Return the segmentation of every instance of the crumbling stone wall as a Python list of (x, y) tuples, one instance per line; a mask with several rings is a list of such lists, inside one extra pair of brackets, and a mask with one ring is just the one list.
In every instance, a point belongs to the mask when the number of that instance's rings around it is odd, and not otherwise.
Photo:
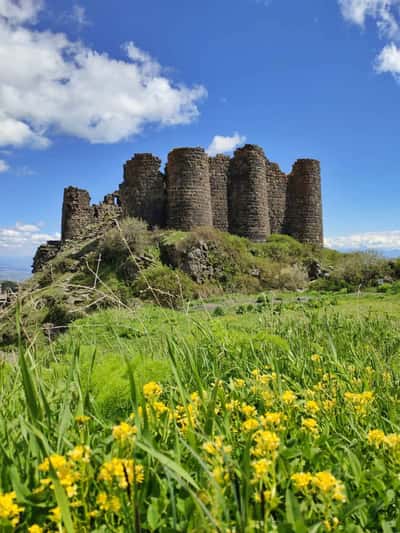
[(143, 219), (153, 228), (157, 226), (164, 227), (166, 223), (166, 201), (165, 178), (160, 171), (161, 160), (149, 153), (135, 154), (133, 158), (125, 163), (124, 168), (124, 180), (120, 187), (120, 195), (122, 210), (124, 216), (135, 217)]
[(280, 168), (278, 164), (271, 162), (267, 158), (266, 163), (266, 174), (268, 189), (268, 209), (271, 233), (276, 234), (283, 233), (284, 228), (286, 208), (287, 188), (288, 177)]
[(322, 201), (321, 192), (320, 162), (312, 159), (300, 159), (296, 161), (288, 178), (287, 205), (285, 225), (284, 232), (292, 236), (301, 242), (323, 245)]
[(228, 231), (229, 227), (228, 216), (228, 180), (230, 161), (230, 157), (220, 154), (215, 157), (209, 157), (210, 180), (211, 196), (213, 222), (213, 226), (222, 231)]
[(33, 274), (42, 270), (45, 264), (56, 257), (60, 250), (62, 246), (62, 242), (57, 240), (53, 241), (49, 241), (45, 244), (41, 245), (37, 250), (33, 260), (32, 270)]
[(229, 216), (229, 232), (257, 241), (264, 241), (270, 234), (270, 226), (268, 208), (268, 188), (266, 176), (266, 160), (264, 152), (259, 146), (247, 144), (242, 148), (237, 149), (231, 162), (230, 167), (228, 190)]
[(203, 226), (212, 226), (213, 221), (211, 199), (209, 159), (203, 148), (178, 148), (169, 153), (167, 168), (167, 186), (168, 226), (177, 230), (189, 231), (196, 227)]
[(69, 187), (64, 190), (64, 196), (62, 212), (62, 241), (78, 239), (84, 237), (87, 226), (92, 222), (92, 211), (90, 203), (90, 194), (85, 190), (74, 187)]
[(120, 219), (122, 216), (122, 209), (120, 203), (119, 192), (115, 192), (110, 194), (105, 195), (103, 202), (93, 205), (92, 208), (91, 222), (100, 230), (105, 230), (109, 227), (114, 224), (116, 220)]

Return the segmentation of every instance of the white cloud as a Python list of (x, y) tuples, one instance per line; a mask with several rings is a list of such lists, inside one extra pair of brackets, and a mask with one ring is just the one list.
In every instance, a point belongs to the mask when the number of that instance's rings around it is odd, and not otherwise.
[(93, 143), (111, 143), (121, 141), (141, 132), (146, 125), (153, 124), (164, 126), (188, 124), (198, 116), (198, 102), (207, 95), (203, 86), (188, 87), (174, 82), (165, 75), (157, 61), (133, 43), (125, 45), (126, 60), (116, 59), (85, 46), (80, 42), (73, 42), (65, 34), (48, 31), (36, 31), (26, 25), (33, 22), (43, 3), (36, 0), (0, 0), (0, 146), (30, 146), (44, 148), (49, 145), (53, 136), (58, 133), (79, 137)]
[(78, 4), (74, 4), (72, 11), (71, 19), (79, 26), (81, 27), (89, 25), (89, 21), (86, 14), (86, 8)]
[(8, 170), (9, 170), (9, 166), (4, 160), (0, 160), (0, 173), (5, 172)]
[(43, 7), (43, 0), (0, 0), (0, 16), (6, 19), (11, 24), (20, 24), (29, 21), (35, 21), (37, 15)]
[(231, 152), (237, 147), (242, 144), (246, 141), (246, 137), (241, 135), (236, 132), (231, 137), (227, 136), (223, 136), (215, 135), (210, 145), (207, 150), (207, 153), (211, 156), (215, 156), (216, 154), (223, 153)]
[(400, 50), (393, 42), (383, 48), (376, 61), (376, 68), (377, 72), (382, 73), (392, 73), (395, 77), (400, 76)]
[(364, 250), (369, 249), (380, 251), (400, 249), (400, 230), (394, 230), (396, 231), (378, 232), (374, 232), (355, 234), (347, 236), (326, 238), (325, 241), (325, 245), (330, 248), (339, 249)]
[(399, 12), (400, 0), (338, 0), (343, 16), (349, 21), (363, 27), (367, 18), (374, 19), (381, 34), (393, 38), (399, 35), (400, 28), (399, 23)]
[(0, 228), (0, 255), (32, 255), (38, 246), (48, 240), (56, 240), (60, 238), (60, 234), (58, 233), (50, 234), (42, 232), (40, 226), (33, 224), (25, 224), (18, 221), (14, 227), (4, 228)]

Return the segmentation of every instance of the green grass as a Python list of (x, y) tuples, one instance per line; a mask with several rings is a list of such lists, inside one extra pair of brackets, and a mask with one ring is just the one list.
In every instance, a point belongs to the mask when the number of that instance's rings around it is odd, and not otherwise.
[[(288, 293), (266, 298), (231, 296), (213, 303), (223, 309), (223, 316), (215, 316), (209, 304), (184, 311), (168, 310), (149, 305), (130, 310), (105, 310), (74, 322), (67, 333), (47, 347), (20, 345), (18, 364), (0, 363), (0, 398), (2, 413), (0, 432), (0, 531), (26, 531), (34, 523), (47, 532), (62, 527), (64, 531), (166, 532), (171, 531), (300, 532), (333, 530), (345, 532), (394, 532), (400, 530), (400, 482), (398, 476), (400, 461), (399, 371), (400, 367), (400, 303), (394, 294), (324, 295), (298, 302), (298, 294)], [(303, 487), (295, 474), (305, 472)], [(315, 429), (307, 423), (307, 419), (315, 420)], [(369, 433), (377, 428), (385, 434)]]

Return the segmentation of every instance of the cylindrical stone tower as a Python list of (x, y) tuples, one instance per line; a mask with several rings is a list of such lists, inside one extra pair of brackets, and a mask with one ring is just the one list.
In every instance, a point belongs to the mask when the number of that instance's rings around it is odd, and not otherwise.
[(169, 153), (167, 168), (167, 185), (168, 227), (184, 231), (188, 231), (200, 226), (212, 226), (213, 219), (212, 214), (210, 185), (209, 158), (203, 148), (178, 148)]
[(320, 162), (316, 160), (308, 159), (300, 159), (296, 161), (288, 178), (287, 210), (286, 219), (286, 232), (301, 242), (314, 244), (323, 246), (323, 233), (322, 210), (321, 187)]
[(228, 178), (230, 161), (230, 157), (219, 153), (217, 156), (209, 158), (211, 197), (213, 220), (213, 226), (217, 229), (227, 232), (229, 227), (228, 222)]
[(160, 171), (161, 160), (149, 153), (144, 153), (140, 154), (135, 154), (133, 158), (125, 163), (124, 168), (124, 180), (120, 187), (120, 199), (123, 215), (142, 219), (148, 223), (150, 227), (164, 227), (166, 222), (165, 218), (166, 204), (166, 194), (165, 189), (164, 176)]
[(264, 241), (270, 234), (270, 226), (268, 208), (268, 188), (266, 176), (266, 160), (264, 152), (259, 146), (246, 144), (243, 148), (237, 149), (231, 162), (228, 190), (229, 220), (229, 232), (251, 239), (255, 241)]
[(82, 238), (87, 230), (88, 223), (89, 225), (92, 221), (92, 210), (90, 204), (90, 194), (85, 190), (73, 187), (69, 187), (64, 190), (64, 196), (62, 212), (62, 241), (77, 239)]
[(278, 164), (266, 160), (266, 173), (268, 189), (268, 207), (270, 223), (270, 229), (272, 234), (278, 234), (283, 232), (286, 209), (287, 187), (288, 177), (280, 168)]

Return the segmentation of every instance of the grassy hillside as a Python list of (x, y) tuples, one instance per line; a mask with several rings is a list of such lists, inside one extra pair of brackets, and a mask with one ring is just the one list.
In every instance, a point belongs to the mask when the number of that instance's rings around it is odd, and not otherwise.
[[(47, 263), (43, 269), (21, 285), (18, 300), (22, 335), (26, 343), (43, 341), (53, 338), (73, 321), (97, 310), (110, 308), (133, 309), (146, 300), (168, 308), (184, 308), (191, 302), (222, 298), (229, 294), (255, 295), (275, 291), (351, 292), (377, 287), (392, 293), (400, 292), (400, 267), (398, 261), (390, 261), (371, 253), (347, 254), (300, 244), (289, 236), (273, 235), (264, 243), (257, 243), (208, 228), (202, 228), (189, 233), (170, 231), (149, 232), (142, 221), (127, 218), (120, 226), (89, 240), (67, 244), (56, 258)], [(16, 305), (4, 311), (0, 310), (0, 347), (13, 350), (18, 338), (15, 318)]]
[(287, 293), (270, 298), (220, 297), (215, 303), (197, 304), (182, 311), (148, 305), (132, 310), (104, 310), (78, 320), (48, 348), (21, 343), (17, 361), (2, 362), (0, 391), (3, 419), (0, 429), (1, 454), (0, 517), (3, 531), (51, 531), (63, 527), (65, 531), (144, 531), (282, 531), (287, 532), (330, 531), (356, 532), (400, 530), (398, 465), (400, 458), (399, 364), (400, 349), (398, 297), (384, 294), (327, 295), (299, 301), (297, 295)]

